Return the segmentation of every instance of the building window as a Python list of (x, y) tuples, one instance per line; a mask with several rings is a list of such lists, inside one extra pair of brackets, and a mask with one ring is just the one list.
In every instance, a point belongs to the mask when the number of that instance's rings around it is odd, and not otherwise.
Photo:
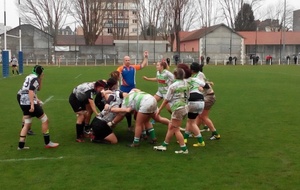
[(112, 28), (108, 28), (107, 33), (110, 33), (108, 34), (112, 33)]
[(132, 32), (136, 33), (137, 32), (137, 28), (132, 28)]
[(135, 15), (138, 13), (136, 11), (132, 11), (132, 14)]
[(131, 21), (134, 23), (135, 23), (139, 22), (135, 19)]

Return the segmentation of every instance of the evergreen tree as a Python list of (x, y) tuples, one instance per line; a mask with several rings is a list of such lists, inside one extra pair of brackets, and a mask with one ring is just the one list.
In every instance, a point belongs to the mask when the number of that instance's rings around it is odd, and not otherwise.
[(252, 8), (249, 4), (245, 3), (242, 7), (235, 19), (235, 30), (238, 31), (255, 31), (257, 27), (256, 23), (254, 19), (254, 15), (252, 9)]

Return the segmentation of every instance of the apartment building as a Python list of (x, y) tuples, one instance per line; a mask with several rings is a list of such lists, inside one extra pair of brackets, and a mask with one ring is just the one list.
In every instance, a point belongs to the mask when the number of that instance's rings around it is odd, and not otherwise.
[(112, 35), (117, 39), (123, 39), (128, 36), (135, 36), (137, 35), (139, 30), (138, 29), (139, 25), (138, 24), (138, 18), (137, 5), (136, 0), (113, 0), (107, 2), (107, 9), (105, 10), (104, 23), (103, 35)]

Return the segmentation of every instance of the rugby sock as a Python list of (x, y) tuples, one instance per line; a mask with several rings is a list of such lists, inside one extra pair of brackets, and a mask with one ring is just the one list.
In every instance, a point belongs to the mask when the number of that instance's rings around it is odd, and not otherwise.
[(184, 139), (188, 139), (188, 138), (191, 133), (192, 132), (186, 131), (185, 131), (184, 135)]
[(19, 73), (18, 69), (17, 71), (16, 71), (18, 75)]
[(83, 134), (83, 132), (84, 124), (76, 124), (76, 131), (77, 139), (78, 139), (82, 138)]
[(89, 124), (85, 124), (84, 129), (85, 131), (89, 131), (91, 128)]
[(12, 70), (13, 75), (14, 74), (14, 70)]
[(139, 144), (139, 142), (140, 138), (136, 137), (134, 137), (134, 139), (133, 143), (135, 144)]
[(168, 146), (169, 143), (168, 143), (164, 141), (162, 144), (162, 146), (166, 146), (164, 147)]
[(43, 134), (44, 138), (45, 145), (49, 144), (50, 140), (50, 136), (49, 133), (45, 133)]
[(186, 145), (185, 144), (179, 147), (181, 147), (181, 150), (186, 151), (187, 149)]
[(147, 130), (151, 138), (152, 139), (156, 139), (155, 131), (154, 128), (151, 128)]
[(22, 149), (24, 148), (25, 144), (25, 142), (19, 142), (18, 145), (19, 148)]
[(203, 142), (203, 138), (201, 134), (198, 135), (194, 137), (198, 138), (197, 139), (199, 143), (202, 143)]
[(218, 135), (217, 129), (216, 131), (214, 131), (213, 130), (212, 135)]

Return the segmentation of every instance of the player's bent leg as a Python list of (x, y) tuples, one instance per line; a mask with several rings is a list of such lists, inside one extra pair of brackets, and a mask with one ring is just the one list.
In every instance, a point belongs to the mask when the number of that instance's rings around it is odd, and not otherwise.
[(113, 133), (110, 134), (106, 137), (103, 139), (111, 143), (112, 144), (117, 144), (118, 142), (118, 140), (115, 134)]

